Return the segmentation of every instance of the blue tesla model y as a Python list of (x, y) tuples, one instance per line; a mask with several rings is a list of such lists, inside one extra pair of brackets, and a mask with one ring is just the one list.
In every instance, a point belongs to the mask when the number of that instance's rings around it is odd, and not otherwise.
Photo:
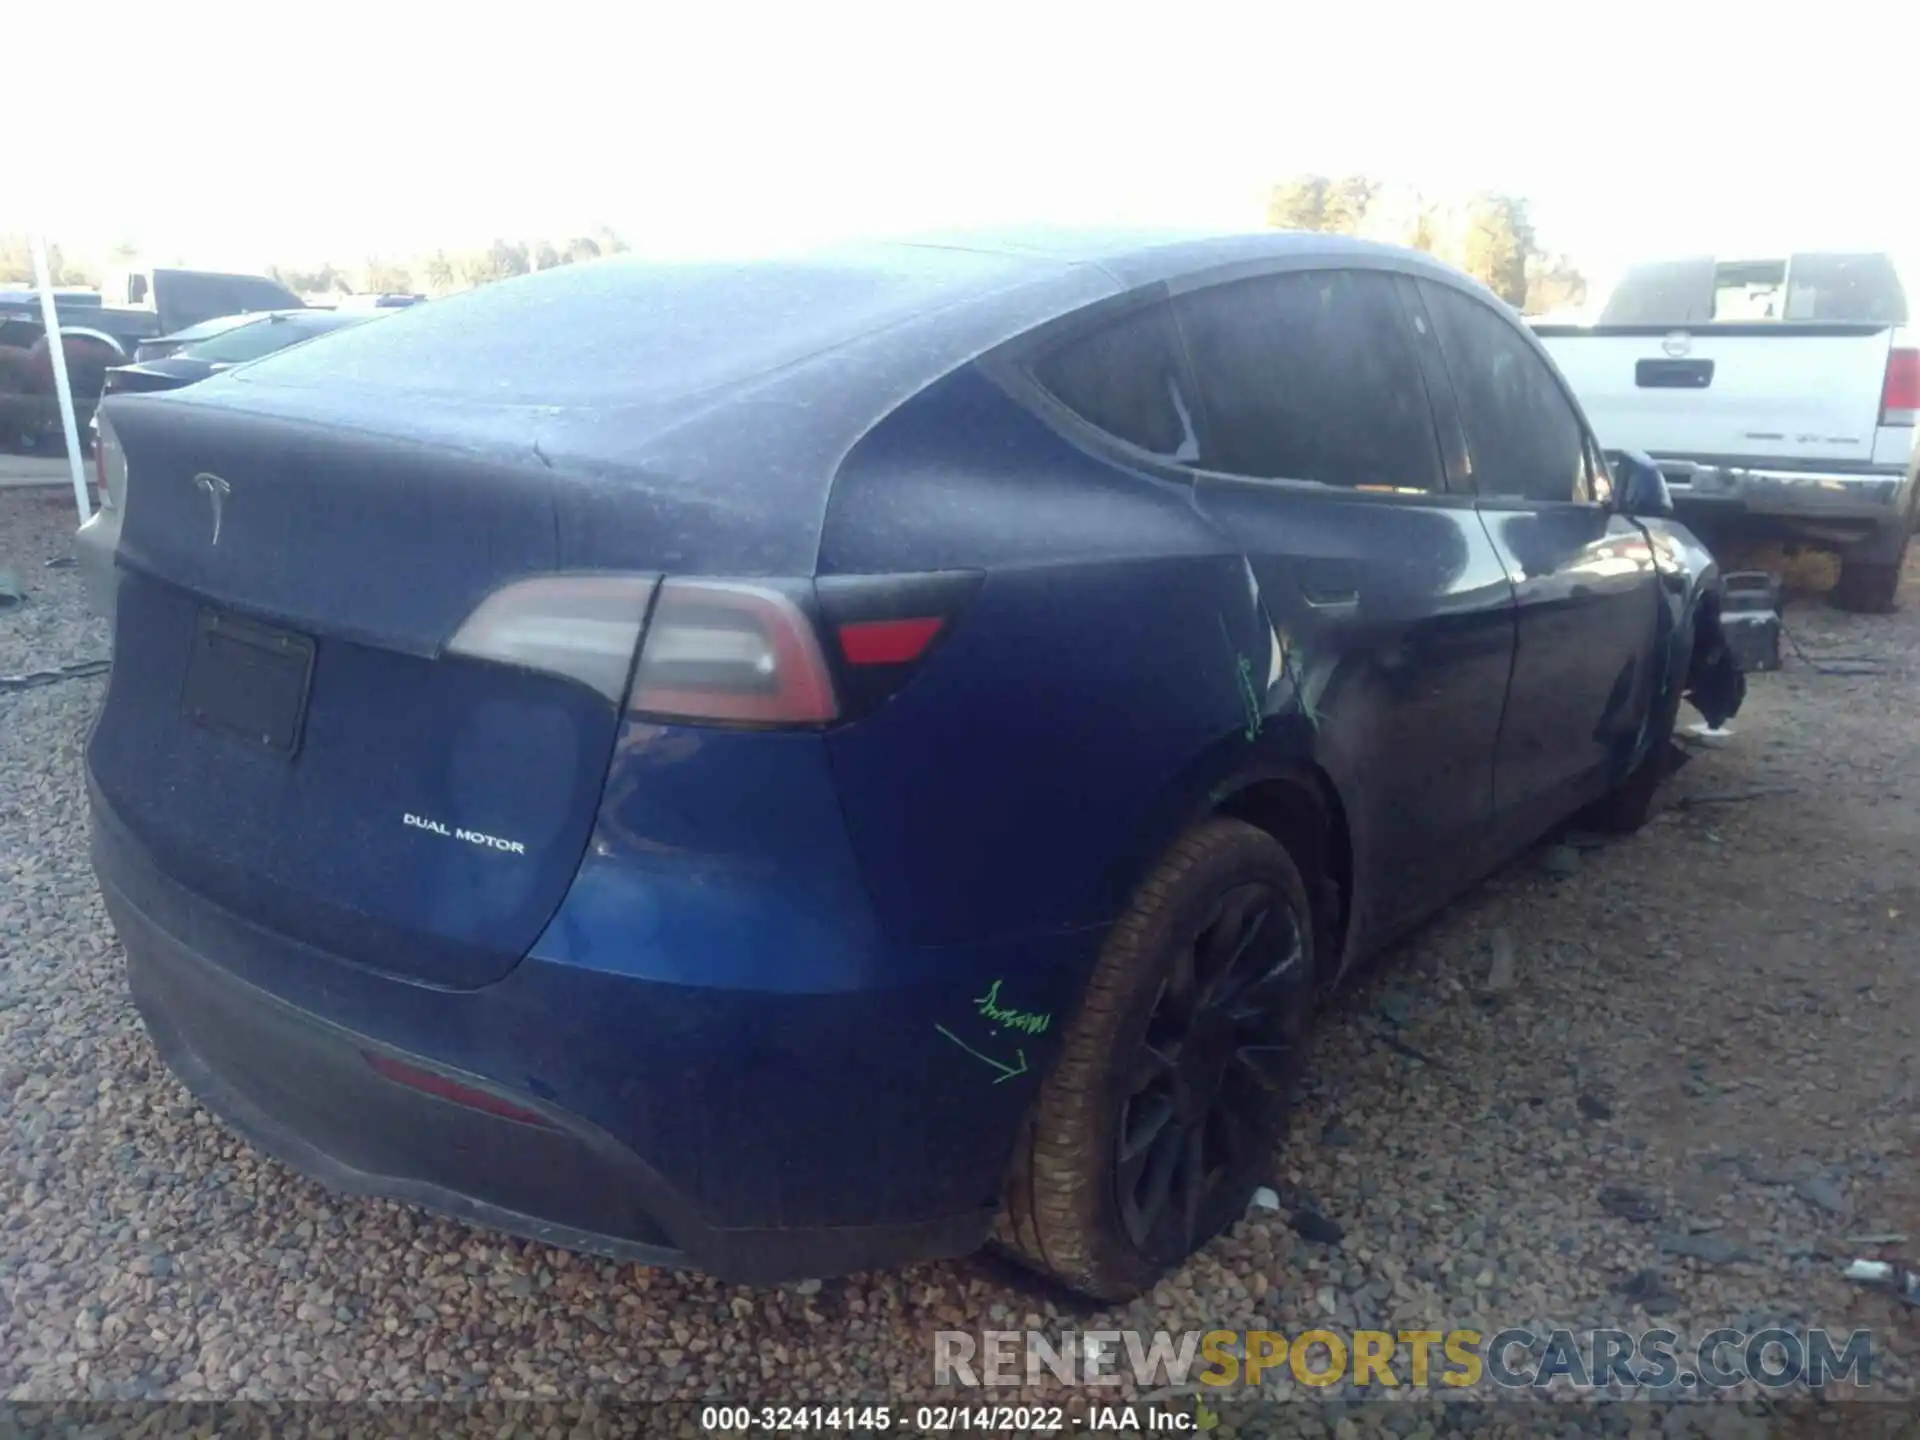
[(115, 668), (89, 750), (95, 864), (152, 1040), (190, 1089), (260, 1148), (336, 1187), (411, 1201), (545, 1242), (764, 1282), (962, 1253), (989, 1240), (1093, 1296), (1137, 1293), (1238, 1217), (1272, 1161), (1317, 999), (1366, 956), (1562, 820), (1630, 829), (1646, 817), (1684, 692), (1717, 723), (1742, 692), (1718, 628), (1719, 578), (1646, 463), (1603, 453), (1541, 346), (1489, 292), (1426, 256), (1334, 237), (1271, 233), (1211, 239), (1096, 235), (863, 246), (753, 263), (667, 265), (623, 258), (538, 274), (400, 313), (167, 394), (111, 397), (101, 460), (122, 515)]

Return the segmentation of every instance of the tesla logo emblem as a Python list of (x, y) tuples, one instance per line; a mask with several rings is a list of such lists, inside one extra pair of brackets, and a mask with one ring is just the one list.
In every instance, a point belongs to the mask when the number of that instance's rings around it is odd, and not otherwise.
[(208, 498), (211, 508), (212, 520), (211, 545), (217, 546), (221, 532), (224, 504), (231, 493), (230, 483), (217, 475), (203, 472), (194, 476), (194, 483)]
[(1686, 332), (1674, 332), (1667, 335), (1662, 342), (1662, 348), (1669, 357), (1678, 358), (1686, 356), (1691, 349), (1691, 338)]

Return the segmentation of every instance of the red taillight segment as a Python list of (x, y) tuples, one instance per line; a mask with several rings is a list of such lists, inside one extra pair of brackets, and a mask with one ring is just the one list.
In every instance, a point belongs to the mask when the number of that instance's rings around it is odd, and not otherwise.
[(919, 659), (946, 623), (944, 617), (934, 616), (893, 620), (856, 622), (839, 626), (839, 636), (843, 655), (849, 664), (859, 666), (903, 664)]
[(833, 681), (809, 618), (785, 589), (761, 582), (676, 579), (663, 582), (645, 633), (628, 707), (634, 714), (659, 719), (770, 725), (811, 725), (831, 722), (838, 714)]
[(374, 1071), (391, 1081), (477, 1111), (522, 1123), (552, 1128), (551, 1123), (544, 1117), (491, 1094), (385, 1056), (362, 1051), (365, 1060)]
[(1916, 416), (1920, 414), (1920, 348), (1895, 348), (1889, 352), (1883, 387), (1881, 425), (1916, 425)]
[(814, 584), (822, 631), (829, 636), (841, 721), (857, 719), (891, 699), (923, 669), (930, 656), (950, 645), (961, 617), (979, 590), (983, 576), (970, 570), (820, 577)]

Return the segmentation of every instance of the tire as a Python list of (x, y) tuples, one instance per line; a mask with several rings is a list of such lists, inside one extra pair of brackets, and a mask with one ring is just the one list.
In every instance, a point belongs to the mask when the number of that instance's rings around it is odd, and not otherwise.
[(1910, 535), (1902, 538), (1898, 555), (1890, 562), (1880, 563), (1844, 562), (1833, 595), (1836, 605), (1843, 610), (1855, 613), (1883, 614), (1893, 612), (1897, 606), (1897, 593), (1910, 541)]
[[(1182, 835), (1144, 881), (1105, 944), (1083, 999), (1017, 1144), (995, 1242), (1022, 1263), (1098, 1300), (1119, 1301), (1141, 1293), (1244, 1214), (1254, 1189), (1267, 1178), (1302, 1061), (1315, 992), (1314, 924), (1305, 881), (1286, 849), (1268, 833), (1236, 820), (1212, 817)], [(1189, 1010), (1199, 1017), (1181, 1034), (1179, 1016)]]
[(1683, 682), (1674, 686), (1652, 728), (1651, 743), (1635, 767), (1615, 788), (1591, 805), (1581, 818), (1586, 828), (1603, 834), (1626, 835), (1642, 829), (1651, 817), (1658, 788), (1675, 767), (1670, 754), (1678, 717)]

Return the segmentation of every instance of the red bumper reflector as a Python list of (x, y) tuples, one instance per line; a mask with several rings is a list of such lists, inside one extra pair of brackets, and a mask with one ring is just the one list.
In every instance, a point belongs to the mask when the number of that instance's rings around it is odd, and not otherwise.
[(879, 665), (907, 663), (919, 659), (945, 624), (943, 616), (880, 621), (846, 623), (839, 627), (839, 638), (847, 663), (855, 665)]
[(361, 1052), (372, 1069), (391, 1081), (478, 1111), (523, 1123), (552, 1128), (547, 1118), (490, 1094), (384, 1056)]

